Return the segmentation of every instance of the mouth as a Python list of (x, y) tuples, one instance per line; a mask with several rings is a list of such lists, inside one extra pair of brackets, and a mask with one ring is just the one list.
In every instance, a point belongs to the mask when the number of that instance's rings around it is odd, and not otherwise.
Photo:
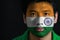
[(44, 31), (44, 28), (43, 27), (40, 27), (36, 28), (36, 31), (40, 31), (38, 32)]

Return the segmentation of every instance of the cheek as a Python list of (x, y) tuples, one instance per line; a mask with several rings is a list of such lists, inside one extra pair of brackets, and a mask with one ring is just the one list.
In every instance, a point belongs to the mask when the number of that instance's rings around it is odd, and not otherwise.
[(54, 16), (54, 13), (52, 9), (51, 12), (50, 11), (49, 16)]
[(52, 13), (50, 14), (48, 15), (50, 16), (54, 16), (54, 14)]

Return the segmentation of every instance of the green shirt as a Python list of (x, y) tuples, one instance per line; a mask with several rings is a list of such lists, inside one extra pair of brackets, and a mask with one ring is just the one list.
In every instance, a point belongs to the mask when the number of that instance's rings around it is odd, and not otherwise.
[[(12, 39), (13, 40), (28, 40), (28, 33), (29, 35), (28, 31), (29, 30), (25, 31), (26, 32), (22, 35)], [(60, 36), (58, 35), (53, 31), (53, 40), (60, 40)]]

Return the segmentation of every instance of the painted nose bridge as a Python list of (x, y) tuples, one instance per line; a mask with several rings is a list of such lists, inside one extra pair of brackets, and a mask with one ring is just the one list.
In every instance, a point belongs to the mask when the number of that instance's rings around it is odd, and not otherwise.
[(40, 17), (37, 17), (37, 23), (39, 26), (40, 18)]
[(38, 13), (37, 16), (38, 17), (42, 17), (44, 15), (42, 13)]

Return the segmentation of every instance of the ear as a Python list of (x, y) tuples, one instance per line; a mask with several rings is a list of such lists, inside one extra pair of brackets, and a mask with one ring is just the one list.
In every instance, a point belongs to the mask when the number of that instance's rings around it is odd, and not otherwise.
[(24, 14), (23, 15), (23, 19), (25, 24), (26, 24), (26, 18)]
[(55, 15), (54, 19), (54, 23), (57, 23), (58, 17), (58, 12), (56, 12)]

